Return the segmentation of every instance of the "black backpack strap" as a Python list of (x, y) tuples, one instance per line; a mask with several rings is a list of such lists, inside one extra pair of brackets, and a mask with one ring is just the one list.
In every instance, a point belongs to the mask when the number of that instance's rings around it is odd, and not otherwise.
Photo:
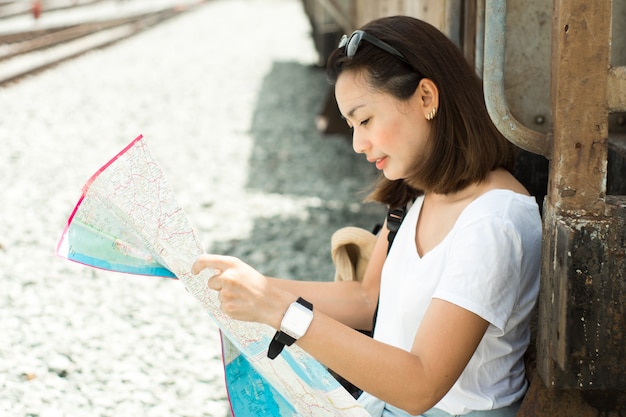
[[(400, 226), (406, 214), (407, 208), (404, 206), (400, 208), (389, 208), (387, 215), (387, 227), (389, 231), (388, 236), (388, 242), (387, 255), (391, 248), (393, 241)], [(373, 318), (372, 335), (376, 324), (378, 309), (378, 302), (376, 308)]]
[(396, 234), (403, 220), (406, 213), (406, 206), (402, 207), (393, 209), (389, 208), (387, 215), (387, 227), (389, 231), (388, 236), (388, 246), (387, 253), (389, 253), (392, 244)]

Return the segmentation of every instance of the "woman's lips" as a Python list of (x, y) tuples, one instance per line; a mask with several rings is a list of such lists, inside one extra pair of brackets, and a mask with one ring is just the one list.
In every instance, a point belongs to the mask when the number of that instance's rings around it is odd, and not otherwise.
[(384, 169), (385, 166), (387, 161), (387, 157), (385, 157), (375, 160), (375, 165), (378, 170), (380, 170)]

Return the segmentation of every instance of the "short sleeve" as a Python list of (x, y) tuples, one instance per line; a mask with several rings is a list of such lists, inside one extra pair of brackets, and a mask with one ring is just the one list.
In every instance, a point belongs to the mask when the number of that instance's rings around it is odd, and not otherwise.
[(474, 313), (486, 320), (498, 329), (500, 334), (504, 333), (507, 322), (512, 313), (520, 291), (520, 275), (522, 255), (521, 239), (513, 223), (500, 217), (493, 215), (475, 220), (457, 229), (452, 236), (446, 257), (446, 264), (440, 282), (432, 297), (448, 301)]

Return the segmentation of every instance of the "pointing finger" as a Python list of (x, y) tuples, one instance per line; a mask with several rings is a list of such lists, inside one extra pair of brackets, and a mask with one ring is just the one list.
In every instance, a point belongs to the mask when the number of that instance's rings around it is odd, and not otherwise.
[(211, 268), (212, 269), (223, 271), (233, 266), (234, 264), (234, 258), (227, 256), (208, 254), (203, 254), (198, 257), (192, 266), (192, 273), (196, 275), (205, 269)]

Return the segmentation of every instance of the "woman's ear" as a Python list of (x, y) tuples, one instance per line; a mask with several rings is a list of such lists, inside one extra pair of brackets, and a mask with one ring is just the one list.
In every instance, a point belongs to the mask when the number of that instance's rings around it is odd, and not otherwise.
[(431, 121), (435, 114), (436, 115), (439, 105), (439, 94), (438, 89), (435, 83), (431, 80), (427, 78), (423, 78), (418, 85), (416, 93), (418, 94), (418, 97), (424, 113), (424, 117)]

